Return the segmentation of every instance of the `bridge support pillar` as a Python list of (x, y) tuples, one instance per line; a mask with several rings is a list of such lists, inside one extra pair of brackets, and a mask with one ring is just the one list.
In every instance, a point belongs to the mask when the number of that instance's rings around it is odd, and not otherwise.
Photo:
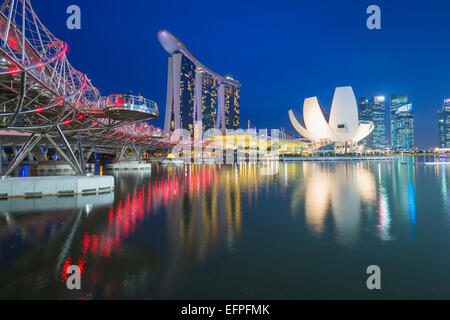
[(79, 157), (81, 169), (81, 171), (84, 175), (86, 172), (86, 165), (84, 156), (83, 152), (82, 141), (79, 132), (77, 133), (78, 145)]
[(65, 153), (56, 143), (47, 133), (45, 136), (50, 143), (51, 143), (55, 150), (61, 157), (65, 161), (67, 162), (78, 175), (83, 175), (83, 171), (80, 166), (76, 160), (76, 158), (69, 144), (66, 144), (66, 148), (70, 151), (71, 158), (65, 154)]
[[(143, 161), (144, 151), (142, 148), (138, 148), (134, 143), (128, 143), (123, 146), (120, 152), (120, 154), (116, 148), (116, 158), (114, 163), (106, 165), (106, 169), (111, 170), (150, 170), (152, 165)], [(129, 149), (132, 153), (131, 157), (126, 155), (126, 154)]]
[(14, 158), (11, 162), (6, 170), (5, 175), (6, 176), (10, 175), (17, 167), (20, 163), (36, 146), (40, 141), (42, 138), (42, 136), (38, 136), (34, 134), (32, 134), (25, 143), (16, 154)]

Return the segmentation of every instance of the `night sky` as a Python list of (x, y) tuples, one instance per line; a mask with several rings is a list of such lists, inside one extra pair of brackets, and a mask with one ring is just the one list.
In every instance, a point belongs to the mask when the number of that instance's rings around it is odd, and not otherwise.
[[(450, 1), (373, 0), (367, 1), (348, 0), (268, 1), (227, 0), (223, 1), (85, 0), (33, 0), (32, 5), (43, 23), (59, 38), (69, 43), (69, 59), (76, 68), (87, 74), (103, 95), (131, 91), (135, 94), (141, 93), (159, 103), (161, 115), (153, 124), (163, 126), (167, 75), (167, 54), (157, 41), (157, 31), (167, 29), (180, 39), (200, 61), (218, 73), (231, 75), (243, 84), (241, 92), (241, 126), (246, 129), (248, 120), (258, 128), (285, 128), (293, 132), (287, 113), (292, 107), (300, 114), (305, 97), (318, 96), (322, 107), (329, 110), (335, 86), (352, 85), (356, 96), (389, 95), (393, 93), (408, 94), (415, 108), (416, 145), (420, 147), (436, 146), (438, 142), (436, 113), (444, 98), (450, 97)], [(82, 12), (82, 30), (74, 31), (66, 29), (66, 8), (72, 4), (80, 5)], [(382, 30), (367, 30), (366, 25), (366, 8), (372, 4), (380, 5), (382, 16)]]

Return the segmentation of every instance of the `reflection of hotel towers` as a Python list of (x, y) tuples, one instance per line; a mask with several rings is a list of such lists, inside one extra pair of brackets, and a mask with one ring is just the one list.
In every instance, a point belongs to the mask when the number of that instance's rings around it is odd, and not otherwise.
[(191, 165), (182, 172), (175, 168), (169, 168), (171, 177), (155, 183), (158, 188), (153, 188), (152, 197), (153, 208), (165, 206), (166, 210), (171, 246), (177, 256), (203, 259), (217, 245), (226, 240), (228, 248), (232, 249), (235, 241), (239, 238), (242, 231), (242, 193), (249, 197), (245, 199), (251, 206), (252, 196), (256, 197), (260, 176), (256, 165), (244, 164), (237, 167), (223, 167), (219, 169), (215, 167)]
[(181, 187), (190, 189), (184, 201), (177, 201), (169, 202), (168, 206), (169, 224), (172, 247), (175, 251), (180, 251), (185, 256), (202, 259), (221, 241), (226, 240), (229, 248), (233, 249), (233, 243), (240, 235), (242, 231), (241, 202), (241, 193), (243, 188), (253, 188), (256, 177), (256, 169), (233, 171), (229, 167), (224, 170), (218, 170), (214, 167), (194, 166), (186, 168), (184, 185)]
[(157, 36), (161, 44), (170, 55), (169, 60), (165, 123), (164, 130), (186, 129), (197, 136), (209, 129), (238, 129), (240, 118), (240, 83), (229, 76), (221, 76), (203, 65), (191, 54), (181, 41), (167, 31), (160, 31)]
[[(123, 243), (133, 235), (147, 218), (160, 208), (166, 208), (169, 241), (172, 249), (169, 255), (173, 259), (185, 258), (190, 259), (195, 258), (203, 259), (217, 245), (226, 240), (229, 248), (233, 249), (234, 241), (238, 239), (242, 231), (241, 202), (241, 192), (246, 190), (248, 194), (256, 193), (258, 186), (258, 171), (256, 165), (243, 164), (238, 168), (223, 167), (221, 171), (214, 167), (209, 167), (192, 165), (185, 169), (173, 168), (167, 168), (167, 176), (146, 183), (143, 176), (136, 175), (134, 180), (129, 179), (125, 181), (134, 181), (135, 185), (126, 183), (120, 187), (131, 191), (125, 199), (110, 207), (107, 222), (95, 232), (84, 232), (82, 239), (81, 252), (73, 252), (68, 256), (64, 256), (64, 262), (60, 271), (61, 281), (66, 279), (66, 271), (70, 264), (78, 264), (83, 273), (91, 256), (107, 258), (120, 251)], [(102, 280), (104, 271), (101, 267), (91, 274), (82, 276), (89, 278), (89, 287), (93, 288)], [(168, 273), (176, 265), (169, 262)]]
[(173, 168), (167, 168), (167, 177), (146, 183), (136, 175), (136, 186), (126, 185), (120, 186), (128, 190), (132, 190), (125, 200), (110, 207), (106, 228), (102, 232), (88, 233), (84, 234), (83, 253), (89, 249), (90, 254), (110, 257), (113, 252), (119, 251), (123, 241), (127, 240), (138, 228), (146, 217), (152, 216), (152, 212), (165, 207), (169, 229), (169, 236), (173, 245), (186, 253), (200, 257), (204, 257), (213, 246), (220, 240), (226, 239), (232, 242), (241, 234), (241, 192), (247, 191), (249, 204), (252, 202), (251, 195), (257, 194), (259, 173), (256, 165), (242, 164), (239, 168), (223, 167), (221, 171), (215, 167), (191, 165), (185, 169)]

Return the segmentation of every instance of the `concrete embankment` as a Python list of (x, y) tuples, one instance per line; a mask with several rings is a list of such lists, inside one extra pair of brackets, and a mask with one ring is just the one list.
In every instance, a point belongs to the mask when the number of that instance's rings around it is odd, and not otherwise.
[(83, 194), (93, 194), (113, 191), (115, 186), (114, 177), (110, 176), (49, 176), (45, 177), (6, 177), (0, 179), (0, 198), (21, 197), (61, 196)]

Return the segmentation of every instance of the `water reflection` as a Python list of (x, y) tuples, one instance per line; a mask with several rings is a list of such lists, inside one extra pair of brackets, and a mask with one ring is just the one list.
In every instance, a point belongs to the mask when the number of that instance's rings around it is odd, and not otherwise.
[(391, 240), (390, 230), (391, 226), (391, 216), (389, 205), (389, 200), (388, 195), (386, 190), (383, 186), (379, 186), (379, 207), (378, 211), (379, 217), (378, 230), (379, 228), (379, 235), (381, 239), (387, 241)]
[(297, 179), (291, 206), (293, 214), (302, 211), (300, 199), (304, 196), (304, 209), (306, 221), (311, 231), (319, 237), (324, 231), (327, 219), (332, 219), (337, 236), (338, 241), (343, 244), (353, 244), (357, 242), (359, 230), (361, 213), (363, 205), (372, 205), (376, 198), (376, 185), (373, 173), (368, 170), (358, 163), (314, 163), (304, 162), (301, 167), (303, 180)]
[[(242, 194), (249, 194), (248, 205), (256, 201), (259, 187), (265, 180), (258, 166), (242, 164), (222, 167), (194, 165), (181, 168), (169, 167), (155, 167), (153, 171), (143, 171), (115, 173), (116, 185), (116, 200), (106, 208), (100, 209), (84, 203), (77, 205), (61, 199), (29, 199), (34, 203), (29, 207), (36, 210), (54, 207), (57, 211), (66, 210), (74, 213), (65, 217), (64, 226), (59, 220), (55, 221), (58, 237), (54, 234), (49, 238), (39, 240), (56, 254), (56, 273), (49, 274), (47, 269), (31, 273), (36, 279), (45, 276), (45, 283), (52, 283), (52, 279), (56, 277), (60, 285), (50, 285), (45, 294), (67, 298), (91, 298), (94, 292), (103, 297), (123, 297), (125, 290), (132, 296), (139, 295), (139, 290), (146, 288), (146, 284), (158, 282), (157, 286), (148, 285), (151, 289), (145, 294), (159, 296), (164, 295), (175, 283), (180, 275), (187, 271), (191, 263), (204, 261), (219, 245), (232, 253), (242, 233)], [(90, 294), (79, 295), (65, 290), (64, 283), (67, 278), (67, 268), (75, 263), (82, 271), (84, 282), (84, 291)], [(13, 291), (0, 291), (0, 296), (14, 294), (19, 283), (15, 284)], [(26, 266), (24, 261), (16, 261), (15, 272)], [(17, 201), (7, 202), (11, 208), (21, 203)], [(139, 250), (134, 246), (135, 241)], [(3, 237), (2, 241), (9, 241)], [(35, 253), (31, 253), (36, 260)]]
[(417, 157), (406, 157), (393, 164), (392, 183), (392, 197), (396, 201), (393, 201), (393, 207), (392, 211), (409, 222), (410, 228), (410, 236), (414, 239), (416, 231), (416, 176), (417, 172), (416, 171), (418, 167), (423, 168), (417, 161)]
[(109, 205), (113, 203), (114, 199), (114, 193), (105, 193), (101, 194), (96, 194), (79, 196), (59, 197), (14, 198), (0, 200), (0, 216), (15, 214), (13, 215), (28, 214), (26, 213), (32, 214), (37, 212), (48, 213), (69, 210), (81, 210), (85, 209), (87, 214), (88, 214), (95, 208)]
[[(75, 236), (79, 230), (80, 222), (83, 216), (88, 216), (91, 211), (98, 210), (114, 202), (114, 193), (79, 196), (14, 199), (0, 200), (0, 281), (2, 285), (0, 289), (0, 298), (17, 298), (34, 296), (44, 298), (48, 295), (46, 291), (56, 280), (62, 255), (68, 252)], [(30, 283), (36, 284), (34, 288)]]
[[(327, 238), (330, 232), (334, 232), (337, 242), (343, 245), (354, 245), (358, 243), (363, 228), (376, 228), (376, 232), (381, 240), (387, 241), (392, 240), (391, 229), (393, 220), (392, 215), (394, 211), (398, 218), (408, 217), (410, 228), (410, 234), (414, 236), (416, 220), (416, 162), (411, 158), (408, 163), (394, 162), (389, 164), (365, 162), (355, 163), (312, 163), (306, 162), (298, 166), (301, 175), (291, 172), (291, 176), (288, 180), (295, 186), (291, 200), (291, 210), (293, 215), (297, 216), (304, 212), (305, 220), (310, 231), (318, 237), (322, 237), (325, 232)], [(373, 217), (377, 217), (377, 225), (361, 225), (374, 220)]]
[[(49, 198), (0, 201), (0, 282), (7, 285), (0, 287), (0, 297), (55, 298), (148, 298), (189, 297), (203, 288), (217, 297), (223, 287), (230, 285), (230, 278), (240, 282), (253, 275), (243, 270), (254, 270), (253, 261), (259, 254), (265, 258), (270, 246), (277, 248), (270, 257), (276, 264), (258, 264), (258, 272), (264, 276), (275, 274), (288, 282), (295, 276), (281, 267), (298, 260), (310, 260), (303, 249), (301, 258), (296, 256), (297, 250), (316, 246), (315, 242), (333, 245), (333, 250), (354, 248), (370, 241), (371, 245), (391, 243), (396, 240), (410, 240), (420, 234), (416, 231), (427, 216), (419, 209), (437, 198), (444, 203), (445, 219), (450, 219), (447, 193), (448, 177), (446, 166), (426, 166), (411, 158), (395, 162), (282, 163), (222, 165), (187, 165), (183, 167), (168, 167), (154, 166), (152, 171), (143, 171), (115, 173), (116, 192), (95, 198)], [(83, 272), (83, 291), (71, 292), (65, 288), (66, 269), (76, 263)], [(216, 279), (212, 289), (209, 283), (212, 278)], [(26, 290), (34, 282), (33, 290)], [(224, 277), (213, 278), (216, 273)]]
[[(436, 174), (440, 179), (441, 185), (441, 189), (442, 203), (444, 208), (450, 208), (450, 200), (448, 196), (448, 185), (447, 178), (448, 180), (447, 169), (447, 165), (443, 164), (445, 165), (442, 165), (436, 166)], [(450, 224), (450, 209), (448, 209), (449, 222)]]

